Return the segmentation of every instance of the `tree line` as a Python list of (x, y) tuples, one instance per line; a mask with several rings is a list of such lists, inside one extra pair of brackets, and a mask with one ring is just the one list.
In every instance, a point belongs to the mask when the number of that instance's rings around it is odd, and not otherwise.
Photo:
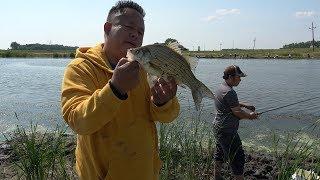
[(40, 50), (53, 51), (60, 50), (69, 51), (73, 51), (77, 49), (79, 47), (75, 46), (67, 46), (56, 44), (41, 44), (37, 43), (33, 44), (28, 44), (22, 45), (16, 42), (12, 42), (10, 45), (10, 48), (13, 50)]
[[(283, 46), (283, 49), (296, 48), (308, 48), (312, 47), (312, 41), (306, 41), (308, 42), (293, 43), (286, 45)], [(320, 47), (320, 41), (315, 41), (315, 47)]]
[[(12, 42), (10, 45), (11, 50), (38, 50), (55, 51), (59, 50), (64, 51), (73, 51), (77, 49), (79, 47), (75, 46), (67, 46), (56, 44), (41, 44), (37, 43), (33, 44), (28, 44), (22, 45), (16, 42)], [(312, 47), (312, 41), (308, 41), (306, 42), (293, 43), (289, 44), (283, 46), (282, 49), (299, 48), (308, 48)], [(168, 38), (164, 43), (164, 44), (168, 44), (170, 42), (178, 41), (177, 40), (172, 38)], [(315, 47), (320, 47), (320, 41), (315, 41)], [(181, 45), (180, 44), (180, 48), (184, 51), (188, 51), (188, 49)]]

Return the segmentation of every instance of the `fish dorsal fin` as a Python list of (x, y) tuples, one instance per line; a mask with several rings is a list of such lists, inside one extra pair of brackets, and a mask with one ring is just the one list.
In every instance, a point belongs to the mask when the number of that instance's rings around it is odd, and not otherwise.
[(190, 66), (190, 67), (193, 72), (196, 68), (198, 63), (198, 58), (189, 56), (184, 56), (182, 55), (182, 51), (180, 47), (178, 46), (182, 46), (176, 41), (171, 41), (173, 42), (169, 42), (167, 45), (167, 47), (171, 48), (173, 50), (184, 57), (187, 61)]
[(172, 41), (173, 42), (169, 42), (167, 45), (167, 47), (168, 47), (172, 49), (179, 54), (182, 55), (182, 51), (180, 47), (179, 48), (180, 44), (176, 41)]

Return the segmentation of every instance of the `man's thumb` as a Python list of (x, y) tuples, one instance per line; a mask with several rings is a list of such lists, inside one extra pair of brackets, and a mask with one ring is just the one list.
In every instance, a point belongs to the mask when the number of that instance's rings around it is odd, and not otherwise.
[(126, 58), (122, 58), (118, 61), (117, 66), (120, 66), (128, 62), (129, 62)]

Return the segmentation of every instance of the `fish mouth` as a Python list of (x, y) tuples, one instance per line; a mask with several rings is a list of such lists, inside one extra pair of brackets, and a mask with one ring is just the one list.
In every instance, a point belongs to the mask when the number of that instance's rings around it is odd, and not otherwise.
[(134, 56), (133, 53), (134, 48), (129, 48), (127, 51), (127, 56), (130, 55), (130, 56)]
[(134, 49), (132, 48), (131, 48), (127, 50), (127, 55), (126, 56), (130, 61), (134, 61), (137, 60), (134, 55), (132, 51)]

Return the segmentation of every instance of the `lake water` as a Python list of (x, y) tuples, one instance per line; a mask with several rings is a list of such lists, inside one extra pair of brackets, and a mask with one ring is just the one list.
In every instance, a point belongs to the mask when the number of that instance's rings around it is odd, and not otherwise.
[[(0, 132), (10, 132), (18, 125), (25, 127), (29, 126), (31, 120), (44, 129), (53, 129), (57, 124), (64, 125), (60, 111), (60, 87), (63, 74), (65, 67), (70, 61), (70, 59), (10, 59), (2, 58), (0, 61)], [(251, 103), (256, 106), (257, 110), (261, 111), (311, 98), (320, 96), (320, 61), (314, 60), (258, 60), (253, 59), (247, 60), (200, 59), (195, 73), (197, 77), (213, 90), (222, 82), (222, 73), (225, 67), (232, 64), (238, 65), (248, 76), (243, 78), (239, 86), (235, 88), (240, 101), (245, 101)], [(294, 105), (289, 107), (263, 114), (258, 121), (242, 121), (240, 127), (240, 135), (249, 143), (255, 143), (264, 139), (272, 131), (277, 131), (282, 133), (290, 131), (294, 131), (310, 125), (320, 118), (320, 98)], [(187, 89), (179, 88), (179, 98), (181, 102), (182, 115), (194, 110), (191, 92)], [(215, 112), (212, 100), (204, 99), (201, 118), (208, 122), (212, 121)], [(313, 139), (319, 137), (320, 132), (316, 131), (306, 131), (305, 136)], [(18, 118), (14, 117), (16, 112)]]

